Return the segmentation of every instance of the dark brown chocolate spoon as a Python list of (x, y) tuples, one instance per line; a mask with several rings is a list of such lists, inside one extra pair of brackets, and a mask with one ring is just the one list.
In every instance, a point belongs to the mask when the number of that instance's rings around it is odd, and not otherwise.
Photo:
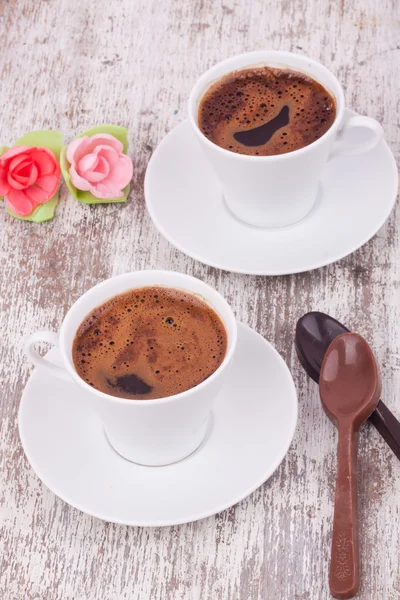
[(319, 381), (321, 401), (326, 412), (338, 429), (338, 456), (331, 557), (330, 577), (329, 581), (331, 593), (335, 598), (344, 599), (352, 598), (357, 592), (359, 587), (359, 570), (357, 488), (357, 470), (358, 432), (361, 426), (369, 417), (376, 408), (381, 392), (381, 381), (376, 361), (369, 345), (359, 334), (345, 333), (335, 338), (329, 346), (322, 364)]
[[(330, 343), (339, 335), (349, 331), (345, 326), (327, 314), (320, 312), (310, 312), (302, 316), (297, 323), (295, 337), (295, 345), (299, 360), (306, 372), (314, 381), (318, 383), (319, 379), (320, 370), (326, 351)], [(376, 409), (371, 415), (370, 420), (397, 457), (400, 461), (400, 423), (397, 419), (384, 403), (380, 400)]]

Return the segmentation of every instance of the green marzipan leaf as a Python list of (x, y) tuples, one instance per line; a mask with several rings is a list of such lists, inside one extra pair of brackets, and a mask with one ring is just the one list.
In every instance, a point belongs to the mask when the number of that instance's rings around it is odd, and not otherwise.
[(66, 154), (68, 146), (63, 146), (60, 156), (60, 167), (66, 184), (68, 189), (73, 196), (77, 199), (77, 194), (78, 190), (73, 185), (70, 180), (69, 169), (69, 164), (66, 157)]
[[(120, 198), (110, 199), (103, 199), (95, 197), (94, 195), (87, 191), (79, 190), (72, 184), (69, 172), (69, 168), (70, 166), (66, 157), (66, 153), (68, 146), (64, 146), (61, 151), (60, 162), (61, 170), (66, 184), (71, 194), (79, 201), (86, 204), (99, 204), (110, 203), (125, 202), (129, 194), (130, 188), (129, 183), (123, 190), (124, 195)], [(82, 134), (78, 135), (76, 139), (86, 136), (90, 137), (97, 134), (106, 133), (112, 135), (122, 143), (124, 148), (124, 153), (126, 153), (128, 148), (128, 142), (127, 137), (128, 129), (114, 125), (99, 125), (85, 131)]]
[(32, 147), (42, 147), (50, 149), (56, 156), (59, 161), (62, 147), (62, 136), (61, 132), (50, 130), (38, 130), (40, 131), (29, 132), (18, 139), (13, 146), (18, 146), (22, 145)]
[(123, 197), (114, 199), (103, 199), (95, 197), (94, 195), (87, 191), (77, 190), (77, 199), (83, 203), (88, 204), (97, 204), (112, 203), (125, 202), (129, 193), (130, 185), (128, 184), (123, 191)]
[(51, 219), (54, 217), (55, 211), (58, 201), (58, 190), (54, 196), (51, 199), (35, 208), (33, 212), (29, 215), (24, 217), (16, 214), (10, 209), (7, 206), (6, 211), (7, 213), (18, 219), (26, 221), (31, 221), (36, 223), (40, 223)]

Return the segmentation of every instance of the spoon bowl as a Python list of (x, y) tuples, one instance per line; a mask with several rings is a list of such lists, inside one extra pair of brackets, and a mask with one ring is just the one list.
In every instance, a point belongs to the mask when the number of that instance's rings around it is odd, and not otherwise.
[(350, 419), (354, 425), (358, 429), (364, 421), (368, 419), (377, 406), (381, 390), (381, 381), (377, 365), (371, 349), (367, 342), (360, 335), (352, 333), (345, 333), (335, 338), (329, 347), (322, 364), (320, 376), (320, 393), (323, 406), (327, 414), (336, 424), (341, 419)]
[(307, 373), (317, 384), (319, 380), (320, 371), (325, 354), (331, 342), (339, 335), (349, 332), (347, 328), (334, 318), (322, 312), (314, 311), (304, 314), (298, 321), (296, 326), (295, 341), (295, 345), (298, 357), (301, 364)]

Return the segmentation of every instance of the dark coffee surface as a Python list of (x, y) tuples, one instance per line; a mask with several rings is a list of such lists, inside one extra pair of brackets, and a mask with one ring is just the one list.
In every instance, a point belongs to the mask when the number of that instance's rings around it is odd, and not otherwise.
[(227, 349), (227, 336), (223, 323), (215, 312), (199, 297), (174, 288), (154, 287), (143, 287), (114, 297), (90, 313), (79, 327), (73, 345), (73, 360), (78, 374), (90, 385), (101, 391), (118, 397), (143, 400), (165, 397), (190, 389), (208, 378), (222, 363)]
[(309, 145), (324, 134), (332, 125), (336, 116), (336, 106), (334, 98), (320, 83), (300, 73), (267, 67), (261, 67), (229, 73), (213, 84), (202, 98), (199, 108), (198, 119), (200, 129), (212, 142), (225, 149), (241, 154), (265, 156), (287, 153)]

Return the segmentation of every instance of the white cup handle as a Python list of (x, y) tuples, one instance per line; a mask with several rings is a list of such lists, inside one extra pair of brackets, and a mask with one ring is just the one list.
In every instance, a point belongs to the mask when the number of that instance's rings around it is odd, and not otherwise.
[[(342, 127), (337, 138), (331, 154), (328, 159), (330, 160), (339, 156), (360, 154), (368, 151), (374, 148), (382, 139), (384, 134), (383, 129), (379, 122), (367, 116), (356, 115), (348, 118)], [(349, 132), (358, 128), (368, 130), (370, 134), (366, 140), (353, 143), (349, 141)]]
[(39, 331), (29, 336), (25, 342), (24, 349), (27, 357), (33, 364), (36, 368), (47, 371), (49, 374), (70, 382), (72, 381), (66, 369), (57, 365), (46, 358), (41, 356), (34, 348), (34, 345), (39, 342), (48, 342), (56, 346), (59, 344), (59, 336), (55, 332), (45, 331)]

